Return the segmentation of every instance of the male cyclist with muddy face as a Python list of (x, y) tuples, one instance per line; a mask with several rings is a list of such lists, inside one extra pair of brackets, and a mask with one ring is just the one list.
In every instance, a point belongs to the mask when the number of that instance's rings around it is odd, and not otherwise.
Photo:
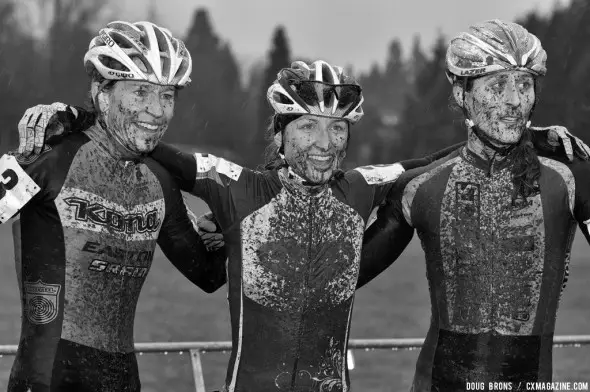
[[(384, 268), (392, 262), (387, 255), (392, 240), (407, 237), (407, 232), (417, 231), (425, 251), (432, 310), (431, 325), (417, 363), (413, 387), (414, 392), (438, 391), (443, 392), (465, 391), (468, 382), (482, 382), (488, 390), (490, 382), (508, 382), (513, 390), (530, 390), (531, 382), (550, 382), (552, 378), (552, 346), (558, 303), (567, 278), (570, 253), (577, 223), (589, 242), (590, 207), (589, 162), (579, 160), (569, 163), (537, 155), (530, 142), (530, 119), (535, 105), (539, 80), (546, 72), (546, 55), (539, 40), (520, 25), (494, 20), (474, 25), (451, 41), (446, 56), (447, 74), (452, 86), (453, 97), (465, 115), (468, 132), (467, 146), (428, 166), (409, 171), (399, 178), (386, 205), (379, 210), (375, 224), (367, 232), (364, 252), (374, 258), (370, 263)], [(364, 285), (378, 273), (378, 269), (360, 275), (359, 282)]]
[(91, 82), (91, 95), (97, 114), (77, 132), (34, 160), (19, 165), (14, 157), (6, 155), (0, 159), (0, 217), (3, 222), (20, 209), (20, 224), (15, 233), (17, 268), (23, 313), (21, 337), (8, 388), (10, 392), (76, 391), (85, 392), (140, 391), (140, 384), (133, 340), (134, 315), (140, 292), (152, 262), (156, 245), (187, 278), (207, 292), (213, 292), (226, 282), (224, 250), (209, 254), (187, 214), (179, 186), (163, 167), (146, 155), (153, 150), (165, 132), (172, 117), (177, 90), (187, 84), (191, 70), (191, 59), (182, 42), (171, 35), (169, 31), (147, 22), (111, 22), (93, 39), (84, 60)]

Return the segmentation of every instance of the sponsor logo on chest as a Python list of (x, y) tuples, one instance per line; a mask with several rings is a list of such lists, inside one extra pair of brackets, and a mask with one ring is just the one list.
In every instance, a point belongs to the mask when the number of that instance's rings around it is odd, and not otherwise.
[(98, 233), (109, 234), (127, 241), (156, 240), (163, 221), (165, 210), (164, 200), (160, 199), (149, 203), (127, 207), (108, 200), (101, 196), (75, 188), (64, 188), (55, 201), (64, 227), (86, 230)]
[[(88, 270), (101, 273), (105, 273), (118, 276), (126, 276), (136, 278), (145, 278), (148, 272), (150, 264), (153, 258), (153, 251), (149, 250), (136, 251), (120, 248), (113, 246), (92, 241), (87, 241), (82, 250), (82, 251), (98, 255), (99, 258), (93, 259), (88, 266)], [(120, 263), (124, 260), (125, 264)]]

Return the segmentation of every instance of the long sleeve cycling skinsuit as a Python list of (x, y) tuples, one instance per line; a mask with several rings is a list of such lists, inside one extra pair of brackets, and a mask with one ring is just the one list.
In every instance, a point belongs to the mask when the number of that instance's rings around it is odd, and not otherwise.
[[(349, 384), (346, 355), (351, 314), (359, 267), (363, 233), (372, 209), (380, 204), (396, 179), (404, 169), (400, 164), (362, 167), (338, 176), (324, 186), (304, 186), (300, 178), (287, 168), (256, 172), (211, 155), (201, 154), (189, 155), (161, 143), (151, 155), (177, 178), (183, 190), (188, 191), (206, 201), (223, 229), (228, 256), (229, 301), (232, 331), (232, 350), (224, 389), (231, 392), (244, 391), (266, 392), (287, 391), (347, 391)], [(416, 160), (408, 164), (426, 164), (425, 160)]]
[[(577, 222), (589, 241), (590, 205), (589, 162), (563, 163), (555, 159), (540, 156), (541, 170), (538, 192), (524, 199), (520, 197), (512, 201), (513, 186), (510, 160), (494, 164), (494, 171), (488, 173), (489, 163), (466, 147), (430, 165), (406, 172), (398, 179), (386, 203), (378, 212), (376, 223), (367, 230), (363, 256), (372, 267), (360, 271), (359, 284), (365, 284), (394, 260), (387, 255), (390, 248), (398, 255), (411, 237), (411, 232), (416, 228), (425, 253), (432, 312), (431, 325), (417, 363), (413, 392), (447, 392), (464, 391), (468, 382), (483, 382), (487, 390), (490, 382), (510, 382), (513, 390), (525, 390), (528, 382), (549, 382), (552, 377), (552, 346), (558, 302), (567, 278), (569, 257)], [(403, 240), (392, 244), (393, 238)]]
[(152, 261), (156, 244), (185, 276), (205, 291), (213, 292), (226, 282), (224, 250), (208, 253), (189, 219), (179, 188), (172, 177), (153, 159), (129, 160), (113, 148), (113, 142), (98, 125), (86, 131), (73, 134), (24, 169), (42, 190), (20, 211), (20, 226), (15, 229), (17, 271), (22, 303), (22, 324), (21, 337), (8, 388), (9, 392), (77, 391), (86, 392), (139, 391), (140, 385), (134, 350), (133, 328), (137, 301)]

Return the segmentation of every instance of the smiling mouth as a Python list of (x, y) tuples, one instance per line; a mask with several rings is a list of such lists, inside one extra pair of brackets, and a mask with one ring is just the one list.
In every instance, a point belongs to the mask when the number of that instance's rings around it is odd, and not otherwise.
[(325, 169), (330, 167), (332, 163), (333, 159), (333, 156), (329, 155), (309, 155), (308, 158), (314, 165), (314, 166)]
[(319, 161), (326, 162), (330, 160), (331, 160), (331, 156), (321, 155), (309, 155), (309, 157), (310, 159)]
[(517, 123), (519, 121), (519, 117), (509, 116), (504, 116), (506, 117), (502, 117), (500, 120), (507, 123)]
[(135, 122), (134, 124), (140, 128), (145, 130), (153, 132), (159, 129), (160, 125), (150, 123), (146, 122)]

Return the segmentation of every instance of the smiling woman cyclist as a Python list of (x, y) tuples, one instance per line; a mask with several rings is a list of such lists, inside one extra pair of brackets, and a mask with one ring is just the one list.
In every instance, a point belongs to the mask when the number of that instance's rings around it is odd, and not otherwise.
[(346, 153), (350, 125), (355, 123), (364, 115), (361, 106), (363, 99), (360, 86), (340, 68), (321, 61), (309, 65), (300, 61), (280, 71), (276, 80), (269, 88), (267, 97), (275, 112), (273, 119), (275, 154), (266, 171), (256, 172), (208, 154), (186, 154), (163, 144), (151, 155), (178, 179), (182, 188), (207, 202), (223, 229), (228, 255), (229, 296), (233, 346), (226, 381), (226, 390), (286, 391), (299, 390), (321, 391), (329, 386), (334, 391), (347, 390), (349, 382), (345, 355), (365, 225), (373, 208), (383, 200), (391, 185), (405, 169), (401, 164), (359, 168), (346, 173), (339, 170)]

